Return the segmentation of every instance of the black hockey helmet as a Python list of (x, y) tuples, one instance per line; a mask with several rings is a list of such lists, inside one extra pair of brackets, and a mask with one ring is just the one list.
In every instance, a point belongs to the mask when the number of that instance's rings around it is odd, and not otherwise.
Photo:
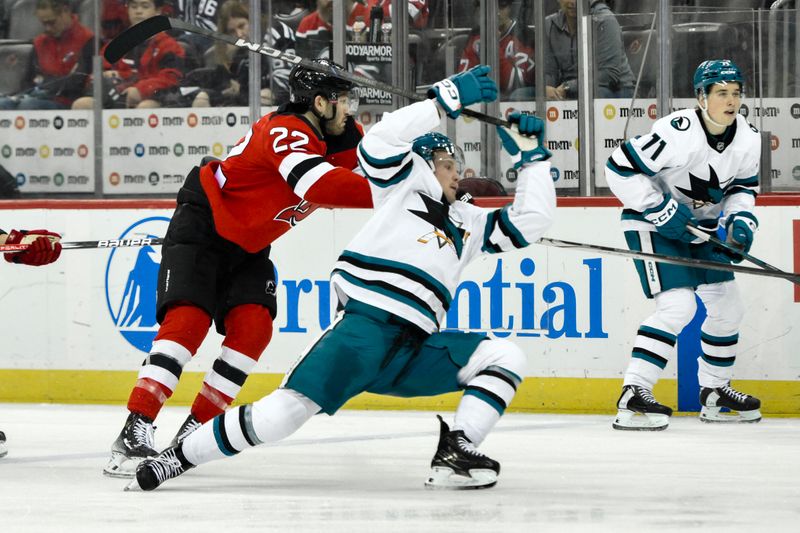
[[(316, 96), (320, 95), (332, 101), (336, 101), (340, 96), (344, 96), (352, 90), (354, 86), (352, 82), (335, 76), (330, 73), (317, 71), (297, 64), (292, 70), (289, 76), (290, 98), (291, 103), (304, 104), (310, 108)], [(341, 65), (327, 59), (316, 59), (315, 62), (330, 68), (346, 71)]]

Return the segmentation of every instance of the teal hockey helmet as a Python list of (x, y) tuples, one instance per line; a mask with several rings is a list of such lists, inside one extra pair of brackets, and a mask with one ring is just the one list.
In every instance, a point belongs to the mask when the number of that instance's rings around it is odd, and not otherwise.
[(693, 84), (696, 94), (702, 93), (707, 94), (709, 86), (718, 83), (737, 82), (742, 90), (744, 87), (744, 77), (738, 66), (730, 60), (725, 59), (719, 60), (708, 60), (701, 63), (695, 71), (693, 78)]
[(435, 151), (443, 151), (452, 156), (457, 165), (457, 170), (459, 174), (462, 172), (464, 161), (463, 151), (450, 140), (446, 135), (436, 132), (430, 132), (416, 138), (413, 142), (412, 151), (420, 156), (424, 159), (432, 164)]

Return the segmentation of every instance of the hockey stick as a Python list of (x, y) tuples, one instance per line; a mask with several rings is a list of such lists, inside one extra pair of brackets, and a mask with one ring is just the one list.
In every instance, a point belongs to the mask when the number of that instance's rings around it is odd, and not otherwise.
[(688, 225), (687, 227), (690, 232), (704, 241), (711, 243), (743, 258), (756, 265), (768, 270), (779, 272), (782, 272), (782, 270), (767, 263), (741, 250), (702, 231), (695, 227)]
[(547, 238), (541, 238), (538, 243), (553, 247), (579, 249), (595, 251), (611, 255), (615, 255), (637, 259), (650, 260), (663, 263), (715, 270), (727, 271), (786, 279), (796, 284), (800, 284), (800, 275), (778, 270), (768, 270), (716, 262), (699, 259), (665, 255), (654, 253), (639, 252), (597, 245), (587, 244)]
[[(65, 242), (61, 243), (62, 249), (77, 249), (100, 248), (112, 248), (133, 247), (154, 246), (163, 244), (164, 238), (139, 238), (137, 239), (118, 239), (90, 241)], [(2, 244), (0, 247), (0, 253), (11, 253), (22, 252), (28, 249), (29, 244)]]
[[(428, 99), (425, 95), (403, 89), (331, 66), (324, 65), (270, 47), (265, 44), (254, 43), (218, 32), (207, 30), (174, 18), (158, 15), (145, 20), (129, 28), (113, 39), (106, 48), (104, 55), (109, 62), (114, 63), (135, 47), (158, 33), (173, 29), (197, 34), (273, 58), (282, 60), (294, 65), (298, 65), (349, 81), (353, 83), (405, 97), (413, 101), (422, 101)], [(503, 119), (465, 108), (461, 114), (491, 124), (510, 128), (510, 123)]]

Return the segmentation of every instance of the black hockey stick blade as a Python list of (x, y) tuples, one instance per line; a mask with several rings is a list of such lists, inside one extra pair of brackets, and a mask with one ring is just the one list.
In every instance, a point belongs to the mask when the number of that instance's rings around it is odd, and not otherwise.
[(125, 30), (111, 41), (106, 48), (104, 54), (105, 59), (111, 63), (115, 63), (134, 48), (156, 34), (168, 30), (172, 28), (169, 17), (162, 15), (158, 15), (147, 19)]

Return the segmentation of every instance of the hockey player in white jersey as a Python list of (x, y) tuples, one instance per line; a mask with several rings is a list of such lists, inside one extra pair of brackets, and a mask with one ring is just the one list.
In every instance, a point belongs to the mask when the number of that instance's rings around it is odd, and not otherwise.
[[(433, 98), (387, 114), (364, 137), (359, 148), (359, 161), (371, 186), (375, 208), (373, 216), (344, 250), (332, 272), (332, 284), (344, 309), (334, 322), (288, 371), (281, 388), (251, 405), (234, 408), (198, 429), (179, 445), (141, 463), (129, 488), (151, 490), (195, 465), (232, 455), (260, 443), (278, 441), (291, 434), (319, 411), (332, 416), (347, 400), (364, 391), (403, 397), (427, 396), (462, 390), (463, 394), (451, 428), (440, 416), (440, 440), (425, 484), (432, 488), (486, 488), (495, 485), (501, 465), (477, 450), (513, 398), (526, 370), (526, 357), (514, 343), (477, 334), (438, 331), (465, 265), (480, 255), (520, 249), (539, 239), (551, 224), (555, 209), (555, 190), (550, 174), (549, 151), (514, 132), (503, 131), (500, 137), (522, 171), (513, 204), (490, 212), (456, 199), (461, 159), (460, 151), (445, 135), (428, 132), (440, 125), (444, 113), (454, 119), (467, 103), (494, 100), (498, 88), (487, 76), (489, 67), (480, 66), (435, 84), (430, 94)], [(543, 139), (543, 122), (534, 116), (515, 114), (509, 118), (518, 124), (519, 132)]]
[[(724, 226), (728, 243), (748, 253), (759, 223), (753, 212), (757, 191), (761, 139), (758, 131), (739, 114), (744, 80), (739, 68), (730, 60), (708, 60), (696, 69), (693, 80), (699, 107), (677, 111), (655, 122), (650, 133), (628, 140), (612, 153), (604, 170), (610, 188), (623, 204), (622, 224), (628, 246), (633, 250), (727, 262), (740, 262), (742, 257), (701, 241), (686, 229), (690, 224), (712, 234)], [(613, 427), (617, 429), (665, 430), (673, 410), (657, 402), (651, 391), (675, 350), (677, 336), (695, 315), (697, 294), (708, 311), (702, 326), (698, 373), (700, 389), (701, 420), (711, 422), (756, 422), (761, 419), (759, 400), (730, 387), (744, 307), (732, 272), (699, 269), (638, 260), (634, 261), (646, 296), (655, 300), (656, 309), (638, 328)], [(719, 414), (723, 406), (739, 415)]]

